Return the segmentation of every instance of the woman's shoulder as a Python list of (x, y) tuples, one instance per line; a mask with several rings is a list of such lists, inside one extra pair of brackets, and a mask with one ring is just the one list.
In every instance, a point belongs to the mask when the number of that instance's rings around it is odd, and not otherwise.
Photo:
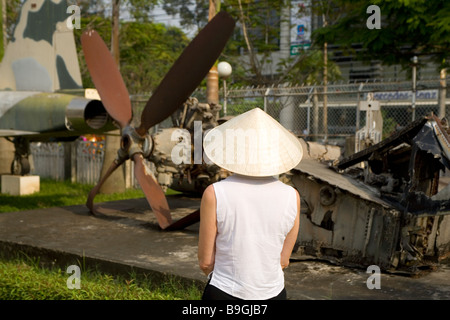
[(206, 188), (203, 192), (203, 196), (201, 197), (210, 197), (214, 196), (215, 193), (214, 188), (214, 184), (210, 184), (210, 185), (206, 187)]

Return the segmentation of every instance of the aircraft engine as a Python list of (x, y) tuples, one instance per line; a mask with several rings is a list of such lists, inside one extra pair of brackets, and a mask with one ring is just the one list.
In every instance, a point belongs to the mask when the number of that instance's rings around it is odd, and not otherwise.
[(103, 132), (109, 126), (110, 130), (117, 129), (112, 124), (112, 119), (108, 114), (101, 101), (97, 100), (91, 100), (83, 98), (73, 98), (67, 107), (66, 112), (66, 129), (84, 132), (89, 132), (102, 129)]
[(204, 132), (218, 125), (216, 118), (222, 106), (211, 104), (201, 103), (195, 98), (191, 97), (184, 103), (183, 107), (172, 115), (172, 120), (175, 127), (159, 129), (153, 136), (154, 148), (149, 160), (155, 164), (155, 176), (158, 182), (164, 191), (169, 187), (174, 190), (187, 193), (192, 193), (201, 194), (208, 185), (227, 177), (230, 173), (214, 164), (208, 164), (204, 162), (202, 141)]
[[(177, 177), (184, 172), (190, 162), (191, 151), (190, 148), (192, 145), (189, 134), (183, 134), (185, 132), (177, 128), (167, 128), (160, 130), (153, 136), (154, 144), (154, 150), (150, 159), (156, 166), (156, 175), (158, 182), (164, 190), (173, 183), (174, 174)], [(183, 161), (173, 161), (172, 156), (178, 148), (179, 149), (175, 154)]]

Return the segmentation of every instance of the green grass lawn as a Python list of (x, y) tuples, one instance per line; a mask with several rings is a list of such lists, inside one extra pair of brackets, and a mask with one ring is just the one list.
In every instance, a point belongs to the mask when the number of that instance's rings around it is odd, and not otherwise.
[[(193, 283), (188, 285), (173, 277), (169, 277), (163, 281), (133, 274), (114, 276), (103, 273), (98, 270), (83, 270), (79, 289), (67, 289), (67, 279), (71, 275), (56, 267), (50, 268), (43, 268), (37, 259), (18, 255), (15, 259), (0, 257), (0, 300), (63, 300), (67, 299), (84, 300), (132, 300), (136, 299), (151, 300), (196, 300), (201, 298), (201, 289)], [(41, 179), (40, 186), (40, 192), (31, 195), (21, 196), (13, 196), (0, 194), (0, 212), (12, 212), (32, 209), (85, 204), (87, 196), (93, 185), (76, 184), (68, 182), (58, 182), (47, 179)], [(98, 194), (95, 199), (95, 203), (110, 201), (145, 197), (141, 189), (129, 189), (125, 192), (114, 194)]]
[[(40, 191), (31, 195), (15, 196), (4, 194), (0, 194), (0, 212), (10, 212), (60, 206), (78, 205), (85, 204), (89, 192), (93, 187), (93, 185), (75, 183), (71, 183), (67, 181), (55, 181), (48, 179), (40, 179)], [(127, 189), (124, 193), (106, 194), (96, 194), (95, 202), (102, 202), (127, 199), (141, 198), (145, 196), (141, 189)]]
[(113, 276), (94, 270), (82, 270), (79, 284), (80, 288), (70, 289), (67, 284), (68, 278), (71, 284), (76, 283), (69, 278), (74, 272), (69, 273), (56, 267), (50, 269), (41, 267), (38, 260), (34, 260), (27, 258), (19, 258), (14, 260), (0, 259), (0, 300), (197, 300), (201, 298), (201, 291), (195, 284), (189, 285), (173, 277), (163, 282), (155, 281), (148, 277), (134, 274)]

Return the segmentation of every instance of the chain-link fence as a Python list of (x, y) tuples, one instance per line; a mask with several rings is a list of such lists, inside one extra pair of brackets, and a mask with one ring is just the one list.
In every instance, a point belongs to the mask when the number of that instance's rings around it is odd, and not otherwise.
[[(226, 94), (226, 99), (222, 99), (222, 115), (237, 115), (256, 107), (260, 107), (294, 133), (309, 139), (333, 139), (352, 135), (365, 125), (365, 111), (359, 111), (359, 105), (361, 101), (367, 101), (369, 97), (379, 102), (383, 118), (383, 136), (390, 135), (397, 127), (403, 127), (415, 119), (427, 115), (432, 112), (440, 117), (450, 117), (450, 100), (448, 91), (441, 88), (439, 80), (426, 80), (417, 82), (415, 100), (414, 102), (411, 82), (331, 84), (327, 86), (313, 86), (291, 87), (284, 86), (272, 87), (256, 87), (230, 88)], [(441, 94), (445, 99), (440, 100)]]
[[(394, 131), (398, 126), (405, 126), (413, 120), (431, 113), (437, 114), (440, 118), (444, 117), (450, 118), (450, 90), (442, 90), (439, 80), (418, 81), (416, 99), (413, 108), (411, 86), (410, 82), (333, 84), (326, 86), (307, 86), (297, 87), (281, 86), (277, 87), (237, 88), (230, 88), (225, 95), (221, 92), (222, 116), (229, 116), (238, 115), (256, 107), (260, 107), (294, 133), (306, 139), (318, 140), (343, 138), (347, 136), (354, 136), (356, 131), (365, 125), (365, 111), (359, 111), (359, 103), (368, 99), (369, 95), (380, 102), (383, 119), (383, 136), (387, 135)], [(35, 163), (34, 173), (58, 179), (64, 179), (64, 148), (60, 144), (32, 144), (31, 149)], [(100, 174), (101, 165), (103, 158), (103, 147), (97, 150), (88, 143), (80, 144), (77, 148), (77, 172), (76, 181), (84, 183), (93, 183), (97, 181)], [(133, 111), (133, 125), (137, 127), (140, 123), (140, 116), (151, 94), (139, 94), (131, 96)], [(153, 133), (160, 127), (169, 127), (174, 126), (170, 117), (151, 129), (149, 133)], [(206, 102), (206, 95), (204, 91), (197, 91), (192, 95), (202, 102)], [(439, 98), (446, 92), (445, 99)], [(132, 179), (131, 184), (135, 186), (136, 182)]]
[[(132, 126), (137, 127), (141, 124), (141, 115), (148, 101), (151, 96), (151, 93), (140, 93), (138, 94), (134, 94), (130, 96), (132, 108), (133, 117), (131, 123)], [(160, 126), (164, 128), (173, 126), (171, 116), (160, 123), (149, 129), (149, 133), (151, 134), (155, 133)]]

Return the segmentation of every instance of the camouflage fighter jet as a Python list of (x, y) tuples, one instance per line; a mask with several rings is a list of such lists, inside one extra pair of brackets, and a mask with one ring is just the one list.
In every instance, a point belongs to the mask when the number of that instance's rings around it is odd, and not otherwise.
[[(55, 0), (29, 0), (24, 3), (19, 20), (0, 67), (0, 137), (12, 138), (15, 146), (15, 156), (12, 166), (13, 174), (27, 174), (30, 170), (28, 161), (29, 141), (66, 141), (87, 133), (103, 133), (120, 127), (123, 135), (117, 158), (88, 196), (87, 205), (93, 214), (101, 215), (101, 208), (94, 207), (93, 200), (104, 181), (122, 164), (128, 159), (134, 160), (134, 173), (162, 229), (171, 230), (181, 229), (199, 220), (199, 210), (173, 223), (162, 185), (172, 185), (176, 181), (165, 172), (155, 179), (146, 169), (143, 160), (147, 158), (156, 164), (164, 163), (164, 168), (172, 165), (163, 161), (174, 142), (167, 139), (174, 128), (161, 131), (153, 137), (149, 135), (148, 129), (171, 116), (184, 105), (183, 122), (210, 119), (205, 125), (215, 126), (209, 105), (194, 103), (188, 108), (191, 94), (205, 77), (219, 56), (234, 29), (235, 21), (225, 12), (220, 13), (206, 25), (185, 49), (150, 98), (144, 108), (139, 127), (132, 124), (132, 112), (129, 94), (111, 54), (98, 34), (92, 30), (87, 30), (81, 38), (86, 62), (101, 100), (77, 96), (73, 93), (82, 91), (81, 78), (73, 32), (66, 22), (69, 17), (67, 2)], [(192, 179), (203, 175), (190, 171)]]
[(102, 133), (117, 129), (100, 100), (89, 93), (93, 90), (83, 90), (73, 31), (67, 23), (67, 19), (72, 15), (67, 12), (67, 1), (47, 0), (28, 0), (23, 4), (18, 22), (0, 65), (0, 137), (4, 137), (13, 142), (15, 147), (15, 154), (11, 169), (13, 174), (27, 174), (30, 170), (28, 159), (30, 141), (66, 141), (88, 133)]

